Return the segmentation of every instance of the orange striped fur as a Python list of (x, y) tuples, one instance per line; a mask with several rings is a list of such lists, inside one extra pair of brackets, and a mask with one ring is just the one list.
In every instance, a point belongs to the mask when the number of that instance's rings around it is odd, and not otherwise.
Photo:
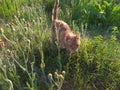
[(52, 40), (55, 40), (56, 36), (58, 36), (58, 43), (60, 48), (65, 48), (69, 54), (73, 51), (77, 50), (80, 45), (80, 34), (77, 34), (77, 35), (72, 32), (68, 24), (63, 21), (58, 19), (57, 17), (57, 13), (59, 4), (59, 0), (55, 0), (54, 9), (53, 7), (52, 16), (52, 28), (51, 32), (52, 36)]

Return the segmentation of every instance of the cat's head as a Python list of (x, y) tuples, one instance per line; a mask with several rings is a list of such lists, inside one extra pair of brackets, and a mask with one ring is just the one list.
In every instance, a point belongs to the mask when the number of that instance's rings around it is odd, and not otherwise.
[(66, 40), (68, 44), (68, 46), (70, 50), (70, 52), (73, 51), (75, 51), (79, 48), (80, 44), (80, 34), (76, 34), (78, 35), (70, 36), (68, 35), (66, 38)]

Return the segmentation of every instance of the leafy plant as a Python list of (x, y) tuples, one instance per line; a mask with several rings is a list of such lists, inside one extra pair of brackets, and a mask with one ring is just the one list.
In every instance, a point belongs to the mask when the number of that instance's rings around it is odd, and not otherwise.
[[(69, 76), (72, 78), (73, 77), (74, 84), (77, 90), (78, 89), (82, 89), (91, 90), (95, 89), (99, 90), (104, 89), (117, 89), (119, 88), (119, 84), (117, 83), (120, 83), (118, 79), (120, 79), (119, 72), (119, 70), (120, 68), (118, 67), (120, 62), (119, 63), (119, 58), (118, 56), (120, 52), (119, 51), (119, 43), (116, 43), (116, 41), (115, 37), (111, 36), (110, 40), (108, 41), (104, 40), (102, 36), (98, 36), (93, 40), (91, 40), (86, 38), (82, 38), (80, 49), (80, 51), (79, 55), (73, 55), (73, 56), (69, 58), (68, 66), (68, 73), (73, 76)], [(113, 85), (115, 86), (111, 86), (111, 84)], [(117, 67), (116, 69), (114, 68)], [(114, 48), (113, 46), (114, 44)], [(72, 73), (71, 71), (72, 69)]]
[[(119, 1), (115, 0), (101, 0), (103, 1), (97, 0), (98, 1), (90, 0), (61, 0), (60, 3), (59, 14), (59, 18), (67, 22), (74, 31), (75, 32), (80, 31), (81, 35), (81, 43), (80, 47), (78, 51), (73, 53), (72, 52), (70, 56), (66, 56), (64, 48), (63, 50), (58, 48), (58, 41), (55, 42), (55, 45), (52, 44), (51, 39), (50, 24), (51, 26), (51, 13), (54, 2), (54, 0), (47, 1), (45, 0), (30, 0), (22, 1), (24, 0), (19, 1), (15, 0), (15, 2), (11, 2), (11, 0), (0, 1), (0, 11), (1, 9), (0, 15), (3, 17), (9, 16), (10, 22), (6, 22), (3, 18), (4, 23), (0, 24), (3, 29), (0, 28), (0, 39), (5, 42), (5, 46), (0, 46), (0, 90), (27, 90), (25, 89), (33, 90), (47, 90), (58, 89), (73, 90), (71, 89), (82, 90), (115, 90), (120, 89), (120, 76), (119, 72), (120, 70), (119, 63), (120, 65), (119, 57), (120, 59), (119, 26)], [(110, 32), (104, 33), (105, 31), (112, 31)], [(66, 74), (64, 71), (61, 70), (66, 70)]]

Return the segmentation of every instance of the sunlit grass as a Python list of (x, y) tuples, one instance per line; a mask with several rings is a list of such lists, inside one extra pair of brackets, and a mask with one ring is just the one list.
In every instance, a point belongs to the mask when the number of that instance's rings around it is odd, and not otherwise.
[[(57, 46), (57, 41), (55, 47), (51, 41), (51, 23), (49, 23), (50, 17), (47, 16), (45, 11), (46, 7), (42, 6), (37, 2), (42, 2), (35, 0), (33, 4), (31, 0), (29, 0), (30, 2), (25, 3), (23, 8), (21, 5), (21, 11), (16, 14), (16, 11), (12, 11), (15, 12), (11, 14), (7, 13), (2, 16), (10, 15), (9, 19), (12, 19), (8, 22), (4, 22), (1, 26), (0, 33), (0, 38), (5, 44), (0, 46), (0, 89), (5, 90), (19, 90), (27, 90), (25, 89), (34, 90), (53, 90), (53, 88), (63, 89), (64, 88), (68, 88), (65, 90), (116, 90), (120, 88), (119, 83), (120, 85), (120, 66), (119, 68), (120, 62), (120, 44), (118, 41), (117, 35), (119, 34), (119, 27), (115, 26), (111, 29), (112, 33), (106, 38), (106, 36), (98, 35), (99, 34), (92, 34), (98, 36), (92, 36), (87, 32), (90, 28), (88, 22), (83, 22), (79, 23), (79, 26), (75, 25), (76, 21), (72, 20), (73, 16), (71, 16), (70, 8), (65, 10), (69, 10), (66, 12), (64, 12), (63, 7), (60, 10), (60, 18), (62, 18), (70, 24), (75, 32), (80, 31), (81, 35), (81, 44), (78, 52), (73, 53), (69, 56), (66, 57), (65, 50), (59, 50)], [(100, 33), (101, 28), (92, 26), (90, 26)], [(52, 4), (52, 0), (48, 4)], [(22, 4), (25, 1), (21, 1)], [(66, 16), (63, 13), (67, 13)], [(84, 3), (88, 2), (87, 1), (83, 2)], [(93, 29), (91, 33), (94, 31)], [(75, 1), (73, 0), (70, 2)]]

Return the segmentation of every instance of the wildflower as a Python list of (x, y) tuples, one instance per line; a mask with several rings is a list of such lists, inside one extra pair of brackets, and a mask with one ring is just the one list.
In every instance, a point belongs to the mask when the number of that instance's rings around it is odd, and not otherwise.
[(48, 77), (50, 80), (53, 80), (51, 72), (50, 74), (49, 72)]
[(44, 69), (45, 67), (45, 63), (43, 61), (40, 65), (41, 69)]
[(26, 22), (24, 18), (22, 20), (24, 23), (25, 25)]
[(58, 78), (58, 73), (57, 72), (54, 73), (56, 78), (57, 76)]
[(61, 73), (59, 76), (60, 79), (64, 80), (64, 77)]
[(24, 27), (24, 30), (27, 31), (29, 29), (26, 27)]
[(28, 39), (27, 38), (27, 43), (30, 44), (30, 40)]
[(13, 25), (13, 23), (9, 23), (9, 27), (14, 31), (15, 31), (15, 29)]
[(0, 28), (0, 33), (4, 33), (4, 32), (3, 28)]
[(34, 19), (33, 21), (33, 25), (35, 25), (36, 24)]
[(11, 53), (10, 49), (7, 49), (7, 52), (10, 53)]
[(63, 72), (62, 70), (62, 74), (64, 77), (66, 72), (64, 70)]
[(30, 23), (28, 21), (27, 23), (27, 27), (30, 27)]
[(14, 16), (14, 19), (16, 23), (19, 23), (19, 20), (17, 16)]
[(15, 19), (17, 19), (17, 16), (14, 16)]

